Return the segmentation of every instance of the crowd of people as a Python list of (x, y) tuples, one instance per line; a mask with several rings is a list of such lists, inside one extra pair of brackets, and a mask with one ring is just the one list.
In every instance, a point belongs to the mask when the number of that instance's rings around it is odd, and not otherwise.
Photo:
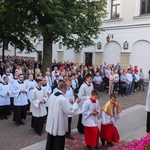
[[(123, 97), (137, 92), (137, 90), (145, 90), (144, 83), (144, 74), (142, 68), (138, 69), (137, 65), (133, 68), (130, 64), (128, 68), (124, 69), (118, 64), (116, 65), (106, 64), (106, 62), (102, 65), (96, 65), (88, 66), (67, 61), (58, 63), (54, 60), (51, 68), (47, 68), (44, 74), (41, 73), (42, 63), (31, 59), (27, 60), (23, 59), (23, 58), (7, 57), (5, 63), (1, 62), (0, 65), (0, 119), (8, 119), (8, 117), (13, 111), (13, 120), (17, 126), (24, 124), (23, 119), (26, 119), (27, 110), (32, 114), (31, 126), (37, 134), (41, 136), (45, 121), (46, 123), (46, 130), (48, 134), (46, 150), (64, 150), (64, 145), (65, 137), (73, 140), (74, 138), (71, 134), (71, 129), (72, 115), (79, 114), (79, 118), (77, 128), (79, 132), (85, 134), (85, 142), (88, 149), (97, 149), (99, 136), (101, 137), (102, 145), (112, 146), (112, 142), (119, 142), (119, 135), (117, 131), (115, 122), (119, 117), (119, 113), (121, 112), (120, 107), (116, 101), (116, 95), (119, 95)], [(110, 96), (110, 100), (102, 109), (102, 119), (101, 132), (99, 133), (97, 122), (97, 115), (101, 112), (98, 100), (99, 92), (103, 92), (107, 91)], [(112, 136), (108, 136), (107, 131), (111, 131)], [(93, 136), (92, 141), (90, 136)]]

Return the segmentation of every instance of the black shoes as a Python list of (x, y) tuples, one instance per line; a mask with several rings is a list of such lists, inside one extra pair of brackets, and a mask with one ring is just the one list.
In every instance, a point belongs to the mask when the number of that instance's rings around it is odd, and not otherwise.
[(91, 150), (91, 146), (89, 145), (87, 145), (86, 148), (86, 150)]
[(99, 150), (98, 147), (91, 147), (91, 150)]
[[(107, 142), (106, 145), (106, 146), (110, 147), (115, 146), (111, 143), (113, 142)], [(105, 142), (107, 141), (102, 140), (101, 139), (102, 146), (105, 146)]]
[(19, 126), (19, 123), (16, 123), (16, 126)]
[(21, 125), (25, 125), (25, 123), (21, 121), (19, 124)]
[(3, 118), (7, 120), (9, 118), (6, 116)]
[(8, 117), (6, 116), (1, 116), (0, 118), (1, 120), (6, 119), (7, 121)]
[(36, 135), (42, 136), (42, 133), (37, 131), (34, 132), (38, 134)]
[(111, 147), (115, 146), (110, 142), (107, 142), (106, 146)]
[(73, 139), (75, 138), (70, 135), (66, 135), (66, 138), (68, 138), (72, 140), (75, 140)]
[(21, 121), (22, 122), (17, 123), (19, 122), (16, 122), (16, 126), (23, 125), (25, 125), (25, 123)]
[(105, 141), (103, 140), (101, 140), (102, 146), (105, 146)]
[(98, 147), (93, 147), (89, 145), (87, 145), (86, 148), (86, 150), (99, 150)]

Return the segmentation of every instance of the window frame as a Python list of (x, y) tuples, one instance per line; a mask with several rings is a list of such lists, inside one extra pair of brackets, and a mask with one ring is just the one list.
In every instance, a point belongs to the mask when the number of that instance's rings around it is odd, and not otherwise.
[[(121, 2), (118, 4), (114, 4), (114, 2), (113, 4), (114, 0), (111, 0), (111, 14), (110, 18), (112, 19), (116, 19), (120, 18), (120, 11), (119, 13), (119, 17), (117, 14), (117, 7), (120, 6), (121, 8)], [(115, 7), (115, 17), (113, 17), (113, 7)]]
[[(143, 5), (142, 5), (142, 0), (140, 0), (140, 15), (147, 15), (147, 14), (150, 14), (150, 10), (149, 10), (149, 12), (148, 12), (148, 2), (150, 3), (150, 0), (144, 0), (145, 1), (145, 6), (144, 6), (144, 13), (142, 12), (142, 7), (143, 7)], [(149, 4), (150, 5), (150, 4)], [(150, 9), (150, 8), (149, 9)]]

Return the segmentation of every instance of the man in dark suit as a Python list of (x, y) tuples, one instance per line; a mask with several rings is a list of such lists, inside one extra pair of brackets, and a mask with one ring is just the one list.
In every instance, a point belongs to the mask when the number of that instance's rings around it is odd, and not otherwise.
[(56, 74), (56, 79), (54, 81), (54, 88), (58, 87), (59, 76), (57, 75)]
[(79, 89), (80, 87), (83, 83), (84, 82), (83, 71), (79, 71), (78, 74), (78, 79)]

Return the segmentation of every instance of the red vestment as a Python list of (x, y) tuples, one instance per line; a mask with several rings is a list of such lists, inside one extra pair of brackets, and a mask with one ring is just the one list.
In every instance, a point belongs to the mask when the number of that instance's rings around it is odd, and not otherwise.
[(84, 126), (84, 130), (85, 140), (86, 145), (92, 146), (93, 147), (97, 147), (98, 146), (99, 138), (99, 129), (96, 125), (95, 127), (90, 127)]
[(119, 134), (116, 127), (112, 124), (109, 124), (105, 125), (101, 124), (101, 128), (100, 135), (101, 140), (109, 142), (114, 142), (118, 143), (120, 138)]

